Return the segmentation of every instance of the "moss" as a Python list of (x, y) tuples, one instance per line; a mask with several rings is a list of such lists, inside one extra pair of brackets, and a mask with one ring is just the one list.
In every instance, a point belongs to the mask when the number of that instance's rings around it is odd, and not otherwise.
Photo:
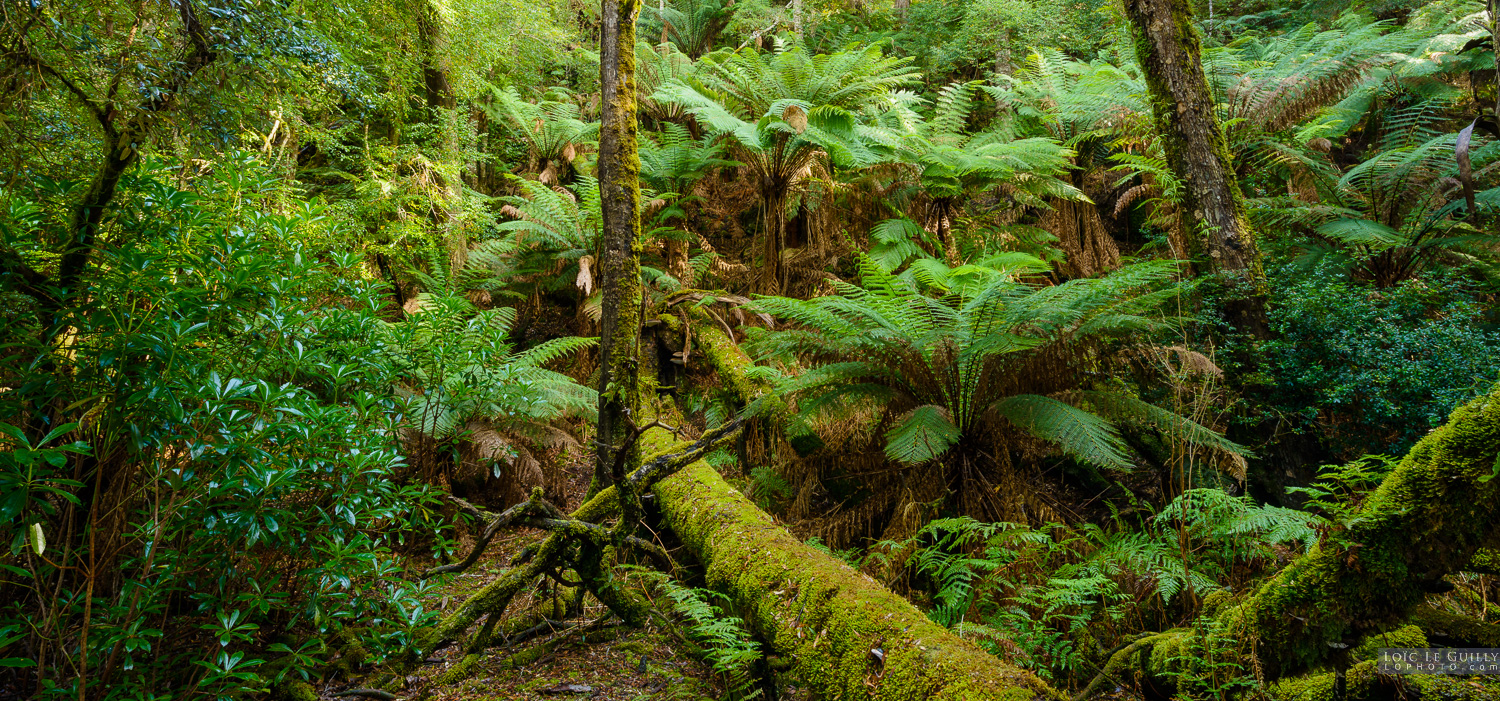
[(312, 685), (303, 680), (286, 680), (277, 685), (273, 691), (273, 698), (279, 701), (319, 701), (319, 697)]
[[(1283, 679), (1269, 686), (1269, 695), (1274, 699), (1290, 701), (1336, 701), (1334, 691), (1337, 676), (1333, 671), (1291, 679)], [(1344, 701), (1359, 701), (1375, 697), (1378, 689), (1388, 685), (1376, 671), (1375, 662), (1365, 660), (1346, 671), (1346, 695)]]
[[(1493, 677), (1459, 677), (1435, 675), (1379, 675), (1374, 661), (1365, 661), (1351, 667), (1346, 674), (1346, 690), (1345, 701), (1373, 701), (1398, 698), (1439, 699), (1446, 701), (1492, 701), (1500, 696), (1500, 680)], [(1271, 698), (1277, 701), (1335, 701), (1334, 689), (1335, 675), (1332, 671), (1295, 678), (1283, 679), (1271, 685), (1268, 691)]]
[(1204, 614), (1211, 615), (1218, 612), (1234, 601), (1234, 595), (1227, 590), (1221, 589), (1211, 592), (1202, 598), (1201, 605), (1201, 610)]
[(457, 664), (442, 673), (437, 680), (439, 684), (444, 686), (456, 684), (466, 679), (474, 674), (478, 668), (483, 656), (478, 653), (466, 654)]
[(617, 645), (615, 649), (634, 655), (649, 654), (654, 651), (655, 646), (645, 641), (625, 641)]
[(1388, 632), (1376, 634), (1367, 637), (1352, 653), (1353, 660), (1376, 660), (1380, 648), (1424, 648), (1429, 646), (1428, 640), (1420, 627), (1413, 625), (1407, 625)]
[(357, 673), (362, 666), (369, 660), (370, 654), (359, 639), (360, 628), (347, 628), (337, 632), (336, 639), (338, 643), (335, 657), (329, 665), (347, 678)]
[(1475, 573), (1493, 575), (1500, 575), (1500, 551), (1484, 548), (1475, 552), (1465, 569)]
[(1500, 624), (1481, 621), (1473, 618), (1430, 606), (1421, 606), (1414, 612), (1413, 621), (1424, 629), (1431, 637), (1443, 639), (1448, 645), (1471, 647), (1500, 647)]
[(1400, 625), (1444, 575), (1463, 569), (1478, 548), (1500, 537), (1500, 480), (1490, 480), (1500, 447), (1500, 396), (1499, 388), (1454, 411), (1447, 423), (1422, 439), (1365, 503), (1355, 519), (1266, 582), (1243, 604), (1220, 616), (1242, 638), (1259, 638), (1262, 659), (1272, 665), (1272, 671), (1292, 672), (1318, 664), (1335, 643), (1350, 642), (1367, 634)]
[[(796, 541), (706, 464), (700, 461), (658, 484), (656, 490), (667, 521), (689, 549), (706, 564), (708, 584), (729, 596), (768, 645), (770, 653), (792, 660), (792, 674), (829, 697), (892, 699), (1058, 699), (1057, 693), (1029, 673), (1006, 664), (937, 625), (904, 600), (838, 560)], [(664, 432), (647, 439), (665, 442)], [(883, 662), (870, 652), (881, 649)]]
[[(933, 622), (905, 600), (839, 560), (799, 542), (701, 460), (657, 484), (654, 489), (668, 525), (703, 564), (708, 585), (729, 596), (746, 621), (767, 644), (767, 653), (791, 661), (791, 674), (826, 698), (866, 698), (896, 701), (919, 699), (954, 701), (1060, 699), (1061, 695), (1030, 673), (999, 660)], [(722, 332), (705, 324), (697, 336), (711, 365), (745, 402), (765, 391), (744, 375), (751, 362)], [(667, 432), (655, 428), (642, 438), (648, 448), (660, 450), (671, 441)]]

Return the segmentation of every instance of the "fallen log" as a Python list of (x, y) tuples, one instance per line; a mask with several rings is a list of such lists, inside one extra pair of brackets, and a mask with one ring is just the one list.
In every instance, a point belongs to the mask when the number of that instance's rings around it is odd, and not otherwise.
[[(1444, 576), (1471, 568), (1482, 550), (1500, 545), (1500, 390), (1500, 386), (1454, 411), (1446, 424), (1421, 439), (1353, 516), (1244, 599), (1209, 613), (1228, 637), (1239, 642), (1237, 655), (1253, 655), (1263, 676), (1269, 680), (1330, 663), (1341, 667), (1343, 652), (1364, 636), (1396, 629), (1414, 616), (1429, 594), (1445, 589)], [(1076, 699), (1084, 699), (1105, 685), (1131, 679), (1170, 689), (1174, 663), (1194, 643), (1197, 627), (1171, 630), (1142, 637), (1112, 655), (1099, 676)]]
[[(1064, 698), (1033, 674), (1002, 661), (930, 620), (910, 603), (838, 559), (802, 543), (700, 460), (653, 487), (666, 523), (704, 567), (709, 586), (731, 598), (737, 611), (768, 645), (767, 654), (788, 660), (791, 675), (826, 698), (904, 701), (922, 699), (945, 701), (1022, 701)], [(720, 329), (707, 324), (696, 334), (704, 359), (745, 405), (754, 402), (766, 389), (744, 375), (753, 364)], [(672, 439), (665, 431), (653, 430), (645, 434), (643, 449), (660, 450)]]
[[(903, 701), (925, 699), (944, 701), (1021, 701), (1062, 698), (1033, 674), (1001, 661), (935, 623), (901, 597), (833, 557), (799, 542), (724, 480), (712, 467), (700, 461), (657, 484), (654, 490), (668, 525), (705, 568), (709, 586), (729, 596), (739, 612), (768, 645), (770, 653), (791, 661), (790, 673), (828, 698)], [(648, 435), (647, 440), (660, 445), (666, 437)]]

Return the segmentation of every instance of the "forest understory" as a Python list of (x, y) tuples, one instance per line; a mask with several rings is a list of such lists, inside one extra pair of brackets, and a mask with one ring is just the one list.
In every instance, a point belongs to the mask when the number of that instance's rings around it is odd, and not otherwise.
[(1500, 674), (1414, 673), (1382, 663), (1382, 649), (1500, 648), (1500, 27), (1496, 1), (879, 0), (0, 0), (0, 536), (0, 700), (705, 699), (728, 701), (1500, 701)]

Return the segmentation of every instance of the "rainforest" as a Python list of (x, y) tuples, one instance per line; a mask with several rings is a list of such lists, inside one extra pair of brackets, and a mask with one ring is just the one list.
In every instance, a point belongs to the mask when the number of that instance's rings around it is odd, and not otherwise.
[(1495, 659), (1500, 630), (1500, 6), (1487, 0), (0, 0), (0, 700), (467, 701), (550, 699), (760, 701), (1497, 701), (1500, 673), (1423, 662)]

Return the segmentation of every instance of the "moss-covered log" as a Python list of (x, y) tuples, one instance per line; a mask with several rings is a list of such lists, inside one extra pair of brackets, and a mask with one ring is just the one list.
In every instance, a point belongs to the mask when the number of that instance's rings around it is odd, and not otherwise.
[[(829, 698), (851, 699), (1013, 701), (1060, 698), (1054, 691), (1028, 672), (1006, 664), (931, 621), (907, 601), (833, 557), (800, 543), (705, 463), (699, 461), (656, 485), (655, 491), (668, 525), (706, 568), (709, 586), (731, 597), (743, 615), (768, 644), (771, 653), (791, 661), (791, 673)], [(648, 439), (660, 445), (668, 437), (648, 434)]]
[(1261, 659), (1283, 670), (1296, 670), (1321, 661), (1333, 646), (1401, 624), (1446, 575), (1465, 569), (1478, 550), (1500, 543), (1500, 479), (1495, 479), (1500, 448), (1500, 391), (1499, 387), (1452, 412), (1448, 422), (1419, 441), (1347, 524), (1261, 586), (1245, 603), (1229, 612), (1228, 623), (1243, 636), (1258, 639)]
[[(1446, 424), (1421, 439), (1352, 518), (1240, 602), (1209, 613), (1232, 640), (1239, 641), (1238, 655), (1254, 653), (1266, 678), (1273, 679), (1319, 666), (1364, 637), (1394, 630), (1413, 618), (1431, 627), (1463, 628), (1460, 637), (1485, 638), (1489, 630), (1431, 610), (1418, 614), (1429, 593), (1444, 589), (1443, 577), (1467, 569), (1478, 551), (1500, 543), (1500, 392), (1500, 386), (1454, 411)], [(1172, 653), (1193, 643), (1196, 629), (1177, 629), (1141, 638), (1113, 655), (1093, 686), (1135, 678), (1159, 686), (1170, 686)]]
[[(914, 699), (1009, 701), (1063, 698), (1034, 675), (1001, 661), (935, 623), (901, 597), (832, 556), (801, 543), (724, 480), (712, 467), (701, 461), (658, 483), (654, 490), (666, 522), (706, 569), (709, 586), (731, 597), (742, 615), (768, 644), (770, 653), (789, 661), (791, 674), (826, 698), (907, 700)], [(705, 359), (745, 404), (755, 400), (765, 388), (744, 375), (751, 362), (729, 338), (706, 323), (698, 336)], [(660, 449), (671, 438), (657, 429), (646, 434), (646, 449)]]

